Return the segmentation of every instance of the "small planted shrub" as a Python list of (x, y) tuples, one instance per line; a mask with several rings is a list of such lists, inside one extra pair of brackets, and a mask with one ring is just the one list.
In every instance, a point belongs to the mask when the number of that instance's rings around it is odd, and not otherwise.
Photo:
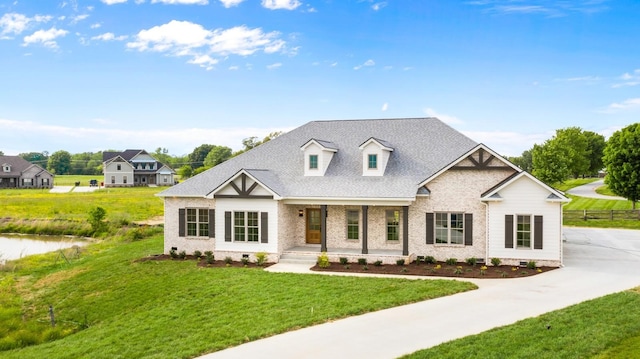
[(362, 270), (367, 271), (369, 269), (367, 265), (366, 264), (362, 266)]
[(350, 270), (350, 266), (351, 265), (348, 264), (344, 265), (344, 268), (348, 270), (349, 268)]
[(480, 269), (480, 275), (482, 276), (486, 275), (486, 273), (487, 267), (483, 265)]
[(455, 270), (454, 269), (454, 274), (459, 275), (463, 273), (462, 268), (462, 266), (457, 266)]
[(500, 266), (501, 262), (502, 261), (498, 258), (491, 258), (491, 262), (493, 266), (498, 267), (496, 266)]
[(204, 252), (205, 258), (205, 260), (207, 264), (213, 264), (214, 262), (214, 255), (212, 251), (206, 251)]
[(449, 265), (453, 265), (457, 264), (457, 258), (452, 258), (454, 257), (446, 259), (445, 263)]
[(328, 253), (324, 252), (320, 255), (318, 256), (317, 261), (317, 265), (321, 268), (328, 268), (330, 265), (329, 259), (327, 254)]
[(361, 265), (366, 265), (367, 263), (367, 259), (365, 258), (358, 258), (358, 264)]
[(381, 260), (377, 260), (373, 263), (374, 265), (375, 266), (382, 266), (382, 262)]
[(409, 272), (407, 271), (409, 270), (405, 267), (403, 267), (400, 271), (403, 273)]
[(247, 266), (249, 263), (249, 258), (245, 257), (241, 258), (241, 261), (244, 266)]
[(477, 262), (477, 259), (474, 257), (470, 257), (465, 260), (467, 264), (471, 266), (475, 266)]
[(231, 257), (228, 256), (224, 258), (224, 260), (225, 264), (230, 265), (233, 261)]
[(530, 269), (536, 269), (537, 267), (536, 262), (534, 261), (529, 261), (527, 264), (527, 268)]
[(202, 256), (202, 252), (198, 250), (195, 250), (193, 254), (196, 258), (196, 259), (200, 259)]
[(396, 262), (397, 265), (400, 266), (404, 266), (405, 262), (405, 259), (397, 259)]
[(424, 260), (426, 264), (435, 264), (436, 262), (435, 258), (432, 256), (425, 256)]
[(268, 256), (266, 252), (258, 252), (255, 254), (256, 260), (256, 265), (261, 266), (262, 266), (266, 263)]
[(174, 259), (178, 258), (178, 255), (176, 250), (172, 249), (169, 252), (169, 256)]
[(340, 257), (339, 260), (340, 264), (345, 265), (349, 264), (348, 263), (348, 258), (344, 257)]
[(178, 253), (178, 257), (181, 259), (185, 259), (187, 256), (186, 252), (187, 251), (183, 250)]

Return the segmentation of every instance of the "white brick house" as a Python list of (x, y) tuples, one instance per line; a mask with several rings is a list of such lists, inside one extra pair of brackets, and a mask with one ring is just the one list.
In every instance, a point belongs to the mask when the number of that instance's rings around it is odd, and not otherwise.
[(334, 261), (339, 257), (362, 258), (392, 263), (398, 258), (413, 259), (418, 256), (432, 256), (439, 260), (456, 257), (460, 261), (472, 257), (487, 261), (496, 256), (508, 265), (533, 260), (539, 265), (561, 266), (562, 262), (562, 205), (569, 200), (560, 192), (544, 184), (497, 154), (485, 145), (476, 143), (435, 118), (323, 121), (311, 122), (160, 193), (165, 202), (165, 254), (172, 249), (189, 252), (212, 250), (218, 258), (229, 256), (236, 259), (267, 251), (270, 261), (277, 261), (284, 252), (305, 252), (315, 255), (326, 251)]

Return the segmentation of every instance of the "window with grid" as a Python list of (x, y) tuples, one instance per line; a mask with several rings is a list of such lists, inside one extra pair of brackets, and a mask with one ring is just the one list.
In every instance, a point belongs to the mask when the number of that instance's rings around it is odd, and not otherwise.
[(464, 244), (464, 213), (435, 213), (435, 244)]
[(399, 224), (400, 220), (399, 211), (395, 210), (387, 210), (386, 213), (387, 240), (391, 241), (395, 241), (399, 240)]
[(259, 221), (258, 212), (234, 212), (234, 241), (249, 242), (259, 242)]
[(186, 224), (187, 236), (202, 237), (209, 237), (209, 224), (208, 209), (186, 208)]
[(309, 155), (309, 169), (318, 169), (318, 155)]
[(352, 240), (359, 240), (359, 211), (355, 210), (347, 210), (347, 239)]
[(517, 248), (531, 248), (531, 216), (527, 215), (517, 215), (517, 226), (516, 230)]
[(377, 154), (369, 154), (368, 157), (368, 168), (371, 169), (377, 169)]

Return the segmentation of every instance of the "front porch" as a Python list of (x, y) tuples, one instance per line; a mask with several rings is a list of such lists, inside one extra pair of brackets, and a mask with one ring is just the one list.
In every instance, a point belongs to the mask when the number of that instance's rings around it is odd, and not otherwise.
[[(327, 248), (326, 252), (331, 262), (339, 262), (341, 258), (346, 258), (351, 263), (357, 263), (359, 258), (365, 258), (368, 264), (372, 264), (379, 260), (384, 264), (396, 264), (397, 260), (404, 259), (406, 264), (415, 260), (415, 255), (411, 253), (407, 255), (403, 255), (401, 250), (379, 249), (370, 249), (367, 254), (362, 254), (361, 250), (357, 248)], [(321, 245), (305, 244), (307, 245), (300, 245), (286, 249), (282, 253), (280, 257), (280, 261), (289, 259), (293, 259), (315, 263), (318, 256), (322, 253), (321, 249)]]

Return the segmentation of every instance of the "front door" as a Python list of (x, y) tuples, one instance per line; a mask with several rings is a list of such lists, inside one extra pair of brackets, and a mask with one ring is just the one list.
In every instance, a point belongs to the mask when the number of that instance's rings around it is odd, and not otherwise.
[(320, 209), (316, 209), (308, 208), (306, 214), (307, 214), (306, 237), (306, 243), (311, 244), (321, 244), (321, 222)]

